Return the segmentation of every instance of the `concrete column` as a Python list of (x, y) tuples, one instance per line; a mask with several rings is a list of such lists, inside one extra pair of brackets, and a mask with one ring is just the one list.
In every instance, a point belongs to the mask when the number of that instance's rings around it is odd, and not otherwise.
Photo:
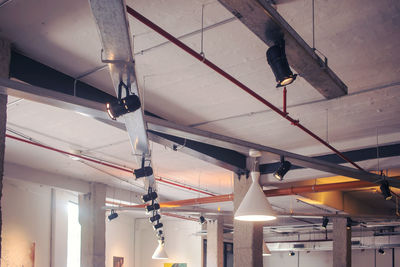
[(223, 223), (222, 218), (214, 221), (209, 221), (207, 224), (207, 267), (223, 267)]
[(347, 229), (347, 218), (333, 218), (333, 267), (351, 267), (351, 229)]
[[(263, 233), (263, 223), (246, 222), (234, 220), (234, 233), (233, 237), (234, 259), (234, 267), (241, 267), (246, 266), (251, 267), (262, 267), (263, 265), (262, 251)], [(239, 178), (239, 176), (235, 175), (234, 180), (234, 211), (235, 213), (252, 182), (250, 177), (247, 179), (244, 175)], [(251, 169), (251, 162), (248, 163), (248, 168)]]
[[(6, 125), (7, 113), (6, 115), (7, 107), (7, 95), (0, 94), (0, 200), (1, 202), (3, 183), (4, 162), (5, 144), (5, 139)], [(9, 68), (11, 55), (10, 44), (8, 41), (0, 38), (0, 78), (9, 78)], [(2, 241), (1, 237), (2, 237), (1, 233), (2, 225), (2, 218), (1, 203), (0, 206), (0, 258), (1, 256), (1, 247)]]
[(81, 225), (81, 267), (105, 267), (105, 210), (101, 209), (105, 205), (106, 195), (106, 185), (98, 183), (92, 183), (90, 186), (90, 192), (79, 196), (79, 221)]

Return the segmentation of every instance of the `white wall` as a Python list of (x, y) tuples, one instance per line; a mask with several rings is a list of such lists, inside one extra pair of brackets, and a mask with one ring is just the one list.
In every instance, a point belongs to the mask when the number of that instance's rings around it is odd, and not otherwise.
[(119, 217), (111, 221), (106, 220), (106, 267), (113, 267), (113, 256), (122, 257), (124, 258), (124, 267), (134, 267), (134, 218), (127, 213), (119, 213)]
[(28, 184), (14, 180), (4, 180), (3, 185), (2, 210), (3, 214), (2, 241), (2, 255), (1, 266), (25, 266), (29, 267), (32, 266), (30, 258), (30, 247), (33, 241), (36, 243), (35, 266), (46, 267), (50, 265), (50, 188), (32, 184)]
[(165, 236), (165, 248), (169, 258), (168, 260), (154, 260), (151, 258), (158, 244), (154, 231), (147, 219), (137, 219), (135, 227), (135, 257), (136, 255), (135, 267), (158, 267), (163, 266), (163, 263), (187, 263), (188, 266), (193, 267), (201, 267), (201, 237), (193, 235), (197, 232), (201, 230), (201, 225), (197, 222), (176, 219), (164, 216), (163, 220)]

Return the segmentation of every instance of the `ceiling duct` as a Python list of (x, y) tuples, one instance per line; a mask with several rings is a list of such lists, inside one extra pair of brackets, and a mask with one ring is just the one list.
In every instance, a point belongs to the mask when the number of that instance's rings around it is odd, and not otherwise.
[(266, 1), (252, 0), (247, 1), (237, 0), (219, 0), (219, 2), (227, 8), (231, 12), (250, 30), (256, 35), (269, 47), (275, 45), (281, 40), (285, 40), (287, 60), (292, 68), (326, 98), (330, 99), (346, 95), (348, 90), (346, 85), (340, 79), (327, 65), (327, 60), (322, 60), (314, 51), (300, 36), (280, 15), (271, 4)]

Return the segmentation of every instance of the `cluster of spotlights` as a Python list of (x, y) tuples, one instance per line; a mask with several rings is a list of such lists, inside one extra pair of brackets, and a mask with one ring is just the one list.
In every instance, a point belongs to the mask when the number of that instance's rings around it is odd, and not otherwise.
[[(142, 196), (143, 203), (150, 203), (146, 207), (147, 214), (150, 214), (149, 221), (152, 225), (154, 230), (155, 230), (158, 241), (158, 246), (155, 251), (152, 257), (154, 259), (167, 259), (168, 257), (166, 253), (164, 248), (165, 240), (163, 229), (163, 225), (160, 221), (161, 217), (160, 213), (159, 215), (160, 205), (157, 201), (158, 195), (155, 191), (154, 192), (152, 187), (149, 187), (147, 194)], [(143, 175), (146, 176), (148, 175)]]
[[(138, 96), (134, 94), (130, 94), (129, 90), (130, 91), (128, 86), (127, 86), (121, 81), (119, 85), (118, 92), (118, 97), (117, 99), (110, 102), (106, 103), (106, 109), (111, 119), (115, 120), (119, 117), (128, 113), (133, 112), (137, 110), (141, 107), (141, 103), (139, 98)], [(122, 87), (126, 88), (126, 93), (124, 98), (123, 99), (121, 95), (122, 93)]]
[(273, 175), (277, 180), (282, 181), (284, 176), (285, 176), (292, 166), (290, 162), (285, 160), (285, 159), (282, 155), (281, 157), (280, 164), (278, 168), (274, 173)]

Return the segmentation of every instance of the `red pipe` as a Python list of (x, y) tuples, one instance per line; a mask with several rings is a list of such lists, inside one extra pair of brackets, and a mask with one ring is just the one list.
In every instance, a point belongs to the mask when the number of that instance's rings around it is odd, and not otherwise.
[(160, 27), (152, 22), (148, 19), (127, 5), (127, 12), (132, 16), (167, 39), (191, 55), (198, 60), (202, 62), (206, 65), (237, 86), (271, 109), (296, 126), (327, 147), (338, 155), (345, 160), (360, 170), (364, 170), (360, 166), (355, 163), (332, 146), (302, 125), (298, 122), (300, 121), (294, 119), (282, 111), (271, 103), (242, 83), (207, 59), (164, 30)]
[[(133, 170), (128, 168), (126, 168), (112, 164), (107, 163), (99, 160), (97, 160), (77, 154), (72, 153), (45, 145), (41, 144), (21, 138), (7, 134), (6, 133), (6, 137), (9, 138), (36, 146), (53, 151), (63, 154), (79, 158), (88, 161), (105, 166), (123, 171), (128, 173), (133, 174)], [(160, 178), (155, 177), (155, 180), (163, 183), (189, 190), (200, 193), (212, 196), (216, 196), (214, 194), (204, 191), (187, 186), (176, 183)]]
[(285, 114), (289, 114), (287, 112), (287, 92), (286, 85), (283, 90), (283, 111)]

